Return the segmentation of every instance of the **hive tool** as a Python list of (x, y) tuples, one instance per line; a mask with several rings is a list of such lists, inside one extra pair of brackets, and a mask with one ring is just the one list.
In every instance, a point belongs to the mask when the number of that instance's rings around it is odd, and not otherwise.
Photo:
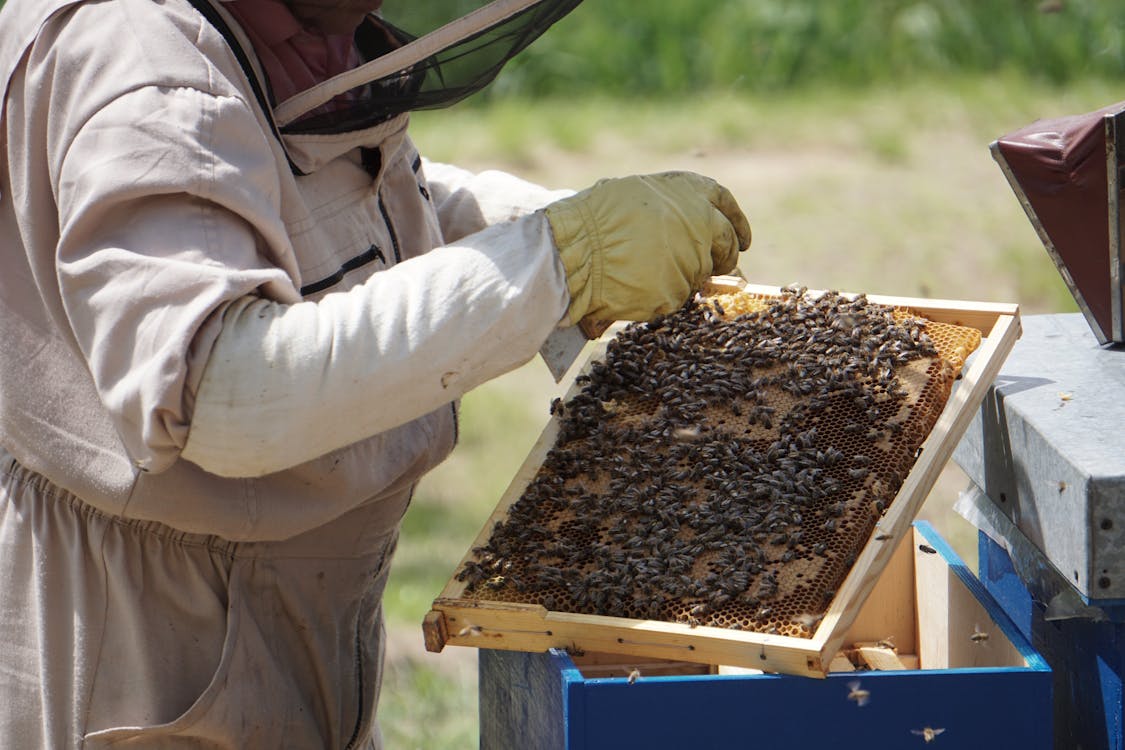
[(546, 364), (556, 383), (560, 382), (573, 365), (588, 341), (596, 339), (609, 327), (610, 322), (584, 320), (577, 325), (555, 329), (547, 338), (539, 350), (540, 355)]

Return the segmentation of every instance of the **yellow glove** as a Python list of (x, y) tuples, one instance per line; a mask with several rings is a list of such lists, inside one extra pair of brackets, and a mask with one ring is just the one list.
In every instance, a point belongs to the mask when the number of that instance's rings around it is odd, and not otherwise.
[(712, 179), (686, 171), (602, 180), (589, 189), (552, 204), (545, 209), (566, 273), (571, 300), (566, 321), (573, 325), (585, 318), (598, 321), (645, 320), (677, 310), (711, 275), (727, 273), (736, 267), (738, 252), (749, 247), (751, 236), (750, 224), (730, 192)]

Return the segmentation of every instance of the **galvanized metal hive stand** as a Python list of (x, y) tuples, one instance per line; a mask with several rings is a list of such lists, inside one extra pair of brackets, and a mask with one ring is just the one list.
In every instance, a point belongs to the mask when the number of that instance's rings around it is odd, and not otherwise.
[(1125, 419), (1125, 350), (1100, 346), (1081, 314), (1025, 316), (1023, 336), (1004, 365), (981, 410), (955, 451), (954, 459), (973, 482), (957, 507), (979, 530), (979, 575), (985, 586), (1050, 665), (1054, 674), (1056, 748), (1094, 747), (1117, 748), (1125, 747), (1125, 545), (1125, 443), (1121, 432)]

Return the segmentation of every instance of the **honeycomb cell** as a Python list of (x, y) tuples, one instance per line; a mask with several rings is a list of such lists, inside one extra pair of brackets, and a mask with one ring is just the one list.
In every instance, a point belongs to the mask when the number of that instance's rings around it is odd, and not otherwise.
[(580, 378), (581, 389), (570, 401), (551, 405), (559, 426), (557, 440), (523, 494), (456, 576), (467, 584), (465, 598), (492, 601), (538, 603), (552, 610), (654, 620), (810, 637), (880, 517), (894, 499), (940, 413), (966, 357), (981, 344), (978, 330), (927, 321), (910, 312), (831, 292), (814, 296), (792, 287), (776, 297), (737, 293), (706, 298), (651, 323), (630, 325), (608, 344), (605, 357)]

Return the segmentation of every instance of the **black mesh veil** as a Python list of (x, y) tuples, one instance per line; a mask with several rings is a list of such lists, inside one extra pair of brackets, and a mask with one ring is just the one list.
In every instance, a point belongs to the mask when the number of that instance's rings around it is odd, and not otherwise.
[(578, 5), (582, 0), (497, 0), (429, 34), (417, 38), (372, 15), (356, 32), (356, 44), (366, 62), (362, 66), (329, 80), (279, 104), (274, 113), (283, 133), (320, 134), (338, 133), (369, 127), (407, 111), (438, 108), (453, 104), (488, 85), (507, 62)]

